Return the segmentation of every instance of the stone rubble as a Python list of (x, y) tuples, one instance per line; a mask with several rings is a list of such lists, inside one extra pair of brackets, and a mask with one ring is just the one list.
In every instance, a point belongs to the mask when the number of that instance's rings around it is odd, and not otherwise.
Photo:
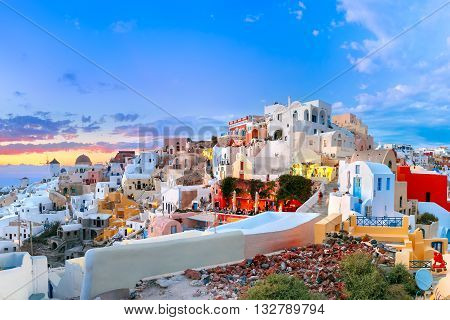
[[(323, 244), (290, 249), (278, 254), (268, 256), (258, 255), (251, 259), (244, 260), (239, 264), (217, 267), (199, 272), (202, 279), (209, 279), (203, 282), (214, 299), (236, 299), (241, 295), (258, 280), (263, 279), (271, 274), (278, 273), (288, 274), (301, 278), (312, 291), (324, 294), (329, 299), (345, 299), (344, 284), (339, 281), (339, 262), (346, 256), (359, 251), (366, 252), (374, 257), (374, 262), (382, 264), (393, 264), (393, 258), (383, 244), (379, 244), (375, 239), (370, 242), (362, 242), (361, 238), (349, 236), (345, 233), (333, 233), (328, 235)], [(191, 274), (191, 270), (186, 270), (187, 274)]]

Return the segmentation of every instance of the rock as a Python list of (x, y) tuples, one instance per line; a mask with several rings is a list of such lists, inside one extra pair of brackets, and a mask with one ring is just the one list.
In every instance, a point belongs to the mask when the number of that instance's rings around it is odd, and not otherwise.
[(191, 286), (200, 287), (198, 286), (203, 286), (203, 281), (199, 280), (192, 280), (190, 283)]
[(199, 297), (203, 295), (204, 294), (201, 290), (197, 290), (197, 291), (193, 293), (193, 297)]
[(286, 270), (287, 267), (285, 262), (283, 262), (280, 264), (280, 268), (282, 271)]
[(186, 269), (188, 270), (185, 270), (184, 275), (188, 278), (194, 280), (200, 280), (201, 278), (201, 273), (198, 271), (190, 269)]
[(377, 240), (373, 239), (369, 241), (371, 242), (370, 243), (374, 246), (376, 246), (378, 242)]
[(170, 279), (162, 278), (155, 281), (157, 282), (154, 282), (162, 288), (167, 288), (175, 282)]
[(266, 263), (262, 263), (264, 264), (261, 264), (261, 268), (263, 269), (267, 269), (271, 266), (270, 265)]
[(136, 299), (138, 296), (138, 292), (135, 290), (131, 290), (129, 295), (129, 299), (132, 300)]
[(204, 285), (206, 285), (211, 282), (211, 276), (206, 274), (203, 274), (201, 280)]
[(247, 279), (250, 281), (250, 282), (258, 280), (260, 278), (257, 276), (252, 276)]

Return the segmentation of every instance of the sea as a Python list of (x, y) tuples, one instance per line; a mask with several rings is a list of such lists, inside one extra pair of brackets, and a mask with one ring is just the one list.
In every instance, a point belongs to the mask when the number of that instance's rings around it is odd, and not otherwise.
[(49, 167), (46, 165), (39, 165), (41, 166), (33, 165), (0, 165), (0, 188), (7, 186), (18, 186), (20, 182), (20, 179), (26, 177), (30, 179), (30, 183), (38, 182), (45, 178), (50, 178)]

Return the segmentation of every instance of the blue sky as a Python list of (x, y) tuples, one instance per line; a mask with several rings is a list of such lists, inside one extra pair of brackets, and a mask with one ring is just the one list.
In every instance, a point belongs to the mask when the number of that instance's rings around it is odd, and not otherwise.
[[(301, 99), (409, 26), (439, 7), (445, 0), (415, 1), (365, 1), (140, 1), (29, 1), (7, 0), (6, 2), (114, 74), (184, 122), (195, 127), (207, 123), (220, 126), (233, 117), (262, 113), (264, 105), (275, 101), (286, 102), (289, 95), (294, 99)], [(0, 153), (17, 154), (48, 144), (55, 150), (69, 143), (75, 148), (96, 150), (108, 146), (107, 151), (137, 142), (133, 128), (143, 125), (177, 122), (167, 115), (5, 7), (0, 4), (0, 133)], [(450, 144), (450, 63), (450, 4), (341, 77), (308, 98), (321, 99), (333, 104), (335, 114), (350, 111), (363, 118), (377, 142), (411, 143), (417, 146)]]

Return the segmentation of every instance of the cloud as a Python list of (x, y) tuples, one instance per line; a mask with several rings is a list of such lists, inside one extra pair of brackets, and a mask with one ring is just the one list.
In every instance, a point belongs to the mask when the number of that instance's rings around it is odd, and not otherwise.
[(14, 96), (18, 97), (22, 97), (25, 96), (25, 93), (20, 91), (15, 91), (14, 94)]
[(78, 31), (80, 28), (80, 23), (78, 18), (73, 18), (67, 15), (66, 14), (65, 21), (65, 22), (71, 25), (73, 25)]
[(92, 121), (92, 117), (90, 116), (84, 116), (84, 114), (81, 118), (82, 123), (90, 122)]
[(117, 113), (113, 115), (112, 116), (112, 117), (115, 121), (120, 122), (132, 122), (136, 120), (139, 116), (138, 114), (131, 114)]
[(87, 133), (91, 133), (100, 129), (100, 126), (98, 122), (97, 121), (89, 123), (87, 126), (85, 126), (81, 127), (82, 131)]
[(90, 91), (83, 87), (80, 83), (77, 74), (73, 72), (67, 72), (62, 74), (62, 75), (58, 80), (59, 82), (69, 86), (72, 86), (76, 88), (79, 93), (84, 94), (89, 93)]
[(297, 20), (301, 20), (303, 16), (304, 10), (305, 12), (306, 7), (302, 1), (298, 1), (297, 3), (297, 7), (293, 8), (295, 9), (289, 8), (289, 14), (294, 15)]
[(17, 143), (6, 145), (0, 145), (0, 153), (6, 155), (16, 155), (34, 153), (40, 153), (64, 151), (68, 151), (72, 152), (78, 150), (94, 152), (112, 153), (124, 149), (129, 149), (134, 150), (140, 148), (138, 143), (121, 142), (115, 143), (103, 142), (91, 143), (69, 142), (58, 142), (56, 143), (30, 144)]
[(244, 19), (244, 22), (249, 23), (254, 23), (260, 20), (260, 19), (262, 15), (263, 14), (255, 15), (248, 14)]
[(126, 21), (120, 20), (113, 23), (112, 23), (110, 27), (113, 32), (118, 33), (127, 33), (131, 31), (135, 28), (137, 24), (135, 20), (130, 20)]
[(368, 85), (363, 83), (359, 85), (359, 89), (364, 90), (368, 88)]
[[(361, 52), (353, 52), (346, 55), (351, 64), (357, 64), (355, 69), (362, 73), (373, 73), (385, 67), (392, 69), (407, 69), (419, 59), (425, 60), (424, 56), (431, 57), (444, 50), (445, 42), (441, 40), (449, 35), (450, 26), (447, 22), (450, 18), (449, 10), (440, 10), (423, 22), (417, 25), (394, 40), (390, 42), (396, 36), (442, 5), (442, 0), (430, 0), (425, 3), (419, 0), (411, 0), (406, 3), (398, 1), (348, 0), (337, 0), (337, 11), (344, 13), (346, 22), (356, 27), (362, 27), (365, 33), (363, 38), (346, 43), (341, 47)], [(366, 55), (377, 50), (384, 47), (369, 57), (362, 59)], [(354, 32), (352, 34), (358, 35), (362, 33)], [(386, 43), (390, 44), (383, 47)]]
[(0, 142), (29, 141), (52, 139), (66, 129), (71, 126), (71, 120), (66, 120), (56, 121), (48, 118), (44, 118), (36, 116), (11, 116), (8, 118), (0, 118)]
[(330, 27), (333, 29), (341, 27), (345, 25), (345, 22), (343, 21), (336, 21), (334, 18), (330, 23)]
[(319, 35), (320, 31), (315, 29), (315, 30), (312, 31), (312, 35), (315, 37), (317, 37)]
[(161, 137), (174, 136), (185, 136), (190, 137), (195, 140), (201, 140), (210, 138), (212, 136), (218, 136), (227, 131), (226, 121), (216, 119), (208, 117), (191, 117), (179, 117), (179, 121), (173, 118), (166, 118), (148, 123), (142, 123), (131, 125), (126, 125), (118, 126), (113, 130), (112, 134), (137, 138), (144, 137), (152, 139), (150, 140), (160, 139)]

